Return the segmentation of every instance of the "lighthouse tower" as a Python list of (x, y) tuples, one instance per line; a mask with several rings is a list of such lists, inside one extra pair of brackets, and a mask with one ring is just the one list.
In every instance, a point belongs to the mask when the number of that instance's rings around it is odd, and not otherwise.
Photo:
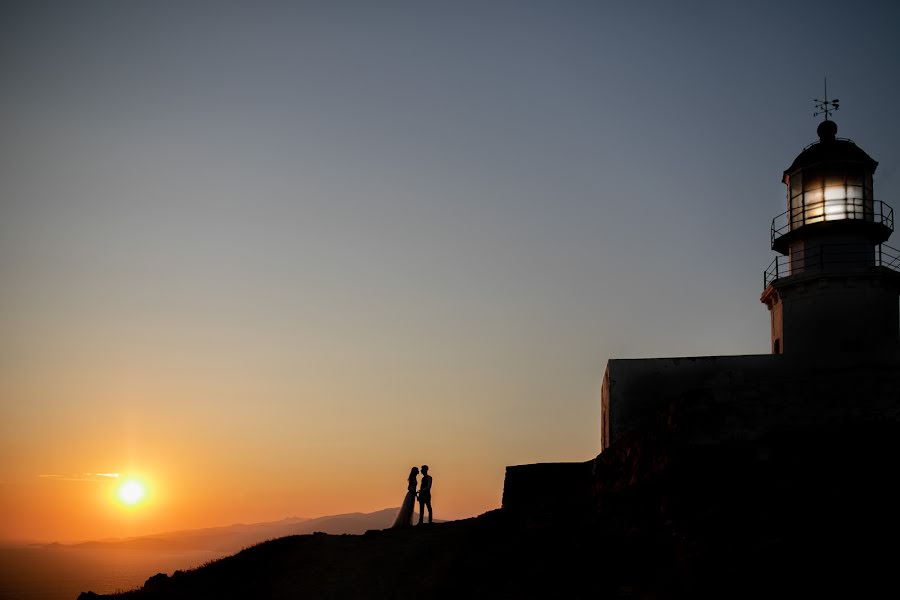
[(819, 141), (807, 146), (784, 172), (782, 180), (787, 189), (787, 210), (773, 220), (771, 228), (771, 248), (779, 254), (765, 272), (762, 301), (770, 311), (772, 353), (799, 357), (892, 351), (900, 348), (900, 322), (898, 304), (900, 293), (900, 250), (886, 244), (894, 228), (893, 209), (887, 204), (874, 198), (873, 176), (878, 163), (851, 140), (836, 137), (837, 125), (829, 117), (839, 101), (826, 98), (817, 105), (826, 118), (817, 128)]

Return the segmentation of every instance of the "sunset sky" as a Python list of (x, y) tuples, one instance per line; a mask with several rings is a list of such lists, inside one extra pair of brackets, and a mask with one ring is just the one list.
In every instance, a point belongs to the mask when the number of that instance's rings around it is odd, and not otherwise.
[[(599, 452), (599, 390), (606, 362), (610, 358), (768, 353), (769, 318), (761, 294), (772, 218), (787, 208), (780, 174), (815, 135), (814, 105), (827, 74), (829, 95), (840, 97), (839, 136), (851, 138), (878, 161), (874, 196), (900, 208), (900, 2), (158, 2), (28, 2), (3, 2), (0, 22), (0, 540), (63, 542), (400, 506), (411, 465), (431, 465), (436, 519), (466, 518), (500, 506), (505, 465), (590, 459)], [(129, 478), (142, 482), (146, 496), (127, 506), (116, 491)]]

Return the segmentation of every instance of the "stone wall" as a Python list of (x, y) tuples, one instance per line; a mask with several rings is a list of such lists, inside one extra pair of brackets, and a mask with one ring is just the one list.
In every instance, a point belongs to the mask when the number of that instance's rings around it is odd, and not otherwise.
[(828, 432), (829, 444), (839, 447), (847, 443), (845, 424), (861, 427), (900, 423), (900, 356), (852, 354), (827, 360), (803, 360), (780, 355), (759, 355), (609, 360), (603, 382), (601, 429), (602, 452), (594, 459), (583, 463), (548, 463), (507, 467), (502, 502), (503, 509), (531, 521), (577, 514), (595, 500), (598, 489), (633, 485), (638, 479), (665, 467), (672, 439), (681, 447), (701, 451), (740, 447), (749, 452), (766, 452), (770, 439), (778, 439), (783, 446), (793, 439), (810, 439), (810, 432)]
[(758, 437), (771, 431), (802, 425), (818, 425), (837, 421), (853, 412), (858, 416), (870, 415), (874, 418), (900, 419), (900, 359), (895, 355), (847, 354), (828, 359), (808, 360), (780, 355), (756, 355), (612, 360), (608, 362), (602, 390), (601, 446), (604, 450), (625, 434), (642, 429), (678, 409), (681, 423), (699, 443)]
[(502, 503), (502, 508), (510, 513), (527, 514), (534, 518), (538, 518), (542, 515), (559, 515), (577, 511), (584, 508), (589, 501), (592, 482), (594, 460), (581, 463), (545, 463), (511, 466), (506, 467)]

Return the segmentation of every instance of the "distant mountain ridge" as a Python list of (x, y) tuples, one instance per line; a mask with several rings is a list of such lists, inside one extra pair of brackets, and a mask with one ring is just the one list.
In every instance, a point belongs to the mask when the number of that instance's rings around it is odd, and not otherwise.
[(96, 549), (189, 550), (206, 550), (220, 552), (232, 552), (268, 540), (293, 535), (309, 534), (319, 532), (335, 535), (348, 534), (362, 534), (370, 530), (378, 530), (390, 527), (400, 508), (383, 509), (369, 514), (359, 512), (325, 516), (314, 518), (290, 517), (277, 521), (248, 524), (240, 524), (191, 530), (182, 530), (128, 538), (90, 541), (61, 546), (71, 548)]

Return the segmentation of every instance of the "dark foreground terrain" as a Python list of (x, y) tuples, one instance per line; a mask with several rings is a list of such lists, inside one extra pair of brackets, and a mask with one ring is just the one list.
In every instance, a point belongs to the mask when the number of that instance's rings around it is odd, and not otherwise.
[[(192, 571), (152, 576), (142, 589), (115, 596), (122, 599), (264, 598), (647, 598), (739, 598), (900, 597), (900, 516), (900, 426), (878, 421), (831, 428), (785, 432), (762, 439), (705, 446), (681, 443), (676, 433), (664, 429), (624, 438), (593, 461), (590, 489), (557, 490), (538, 506), (495, 510), (476, 518), (404, 530), (371, 531), (363, 535), (303, 535), (271, 540)], [(100, 597), (85, 592), (80, 598)]]

